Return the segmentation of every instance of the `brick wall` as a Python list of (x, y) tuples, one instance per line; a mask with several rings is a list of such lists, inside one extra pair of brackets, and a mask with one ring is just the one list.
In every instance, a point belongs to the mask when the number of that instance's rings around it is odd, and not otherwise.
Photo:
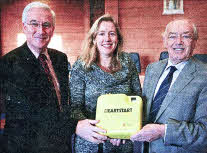
[(161, 33), (164, 32), (166, 24), (170, 21), (177, 18), (188, 18), (192, 20), (198, 27), (199, 32), (200, 36), (196, 47), (194, 53), (207, 53), (207, 5), (206, 0), (201, 0), (197, 1), (193, 0), (184, 0), (184, 15), (162, 15), (163, 9), (163, 0), (119, 0), (119, 22), (125, 41), (124, 50), (132, 52), (132, 51), (139, 52), (141, 59), (142, 69), (144, 70), (149, 63), (153, 62), (158, 60), (160, 52), (166, 50), (163, 46)]
[[(161, 51), (165, 50), (162, 43), (162, 38), (161, 34), (164, 30), (167, 23), (176, 18), (183, 18), (183, 17), (192, 19), (198, 27), (200, 35), (195, 52), (196, 53), (206, 53), (207, 43), (207, 5), (206, 0), (201, 0), (197, 1), (193, 0), (184, 0), (184, 15), (162, 15), (163, 9), (163, 0), (105, 0), (105, 12), (111, 13), (119, 22), (125, 41), (124, 46), (124, 50), (130, 52), (138, 52), (141, 57), (142, 70), (144, 73), (144, 70), (149, 63), (159, 60), (159, 55)], [(52, 9), (56, 12), (57, 18), (55, 33), (62, 36), (63, 44), (62, 51), (66, 53), (70, 62), (73, 64), (80, 52), (80, 47), (85, 34), (88, 30), (90, 25), (89, 21), (90, 17), (89, 4), (89, 0), (38, 0), (44, 2), (50, 5)], [(24, 7), (30, 2), (35, 0), (15, 0), (14, 2), (6, 5), (1, 9), (1, 35), (2, 55), (17, 47), (17, 33), (22, 33), (21, 16)]]
[[(89, 28), (87, 25), (85, 20), (89, 20), (89, 16), (83, 13), (88, 11), (84, 10), (87, 7), (83, 0), (38, 0), (47, 4), (55, 11), (56, 15), (56, 23), (55, 34), (60, 35), (62, 39), (63, 44), (62, 51), (68, 55), (68, 60), (73, 64), (80, 52), (80, 45), (84, 37), (85, 32)], [(17, 47), (17, 34), (23, 32), (22, 30), (21, 17), (23, 10), (26, 5), (35, 0), (17, 0), (12, 3), (4, 5), (1, 10), (1, 24), (2, 22), (1, 30), (1, 34), (2, 42), (1, 40), (2, 48), (2, 53), (3, 55), (13, 49)], [(85, 24), (87, 29), (85, 30)]]
[[(200, 36), (194, 53), (207, 53), (207, 5), (206, 0), (184, 0), (184, 15), (162, 15), (163, 7), (163, 0), (105, 0), (105, 12), (110, 13), (118, 20), (124, 37), (124, 50), (128, 52), (138, 52), (141, 58), (142, 72), (143, 72), (148, 64), (158, 60), (161, 51), (166, 50), (163, 47), (161, 33), (164, 32), (165, 27), (168, 22), (176, 18), (183, 18), (183, 17), (191, 19), (197, 24)], [(73, 64), (80, 52), (80, 47), (85, 34), (89, 30), (90, 26), (89, 20), (90, 18), (90, 13), (89, 0), (38, 0), (40, 1), (49, 4), (56, 13), (56, 25), (55, 34), (62, 36), (63, 44), (62, 51), (68, 55), (68, 60)], [(5, 54), (11, 50), (17, 47), (17, 34), (22, 32), (21, 16), (23, 9), (26, 5), (35, 0), (14, 0), (9, 3), (1, 7), (0, 19), (0, 35), (1, 37), (0, 42), (1, 54)], [(5, 120), (2, 117), (0, 132), (4, 125)], [(141, 75), (140, 78), (142, 84), (145, 76)]]

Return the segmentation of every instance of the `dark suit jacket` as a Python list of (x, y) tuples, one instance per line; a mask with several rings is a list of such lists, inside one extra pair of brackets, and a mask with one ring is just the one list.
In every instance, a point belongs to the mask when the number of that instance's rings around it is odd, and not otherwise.
[(48, 53), (50, 57), (59, 82), (61, 93), (61, 101), (64, 111), (60, 113), (57, 100), (54, 88), (53, 88), (40, 64), (28, 47), (26, 43), (24, 45), (10, 52), (1, 58), (1, 80), (3, 80), (3, 87), (2, 91), (4, 96), (4, 100), (6, 108), (6, 116), (5, 135), (8, 136), (8, 147), (9, 153), (12, 152), (31, 153), (36, 152), (40, 153), (41, 151), (50, 153), (52, 152), (63, 153), (68, 152), (68, 145), (70, 142), (72, 133), (74, 133), (77, 122), (69, 118), (70, 114), (69, 115), (68, 96), (69, 92), (68, 79), (68, 62), (65, 54), (53, 49), (48, 49)]
[[(156, 117), (155, 123), (162, 124), (167, 124), (166, 134), (165, 139), (161, 138), (150, 143), (149, 145), (150, 153), (198, 153), (207, 153), (207, 65), (198, 61), (192, 57), (182, 70), (174, 83), (168, 92)], [(146, 98), (147, 105), (146, 110), (147, 121), (149, 116), (151, 105), (153, 101), (153, 97), (157, 83), (167, 64), (167, 60), (163, 60), (152, 64), (148, 66), (145, 74), (145, 78), (143, 90), (143, 97)]]

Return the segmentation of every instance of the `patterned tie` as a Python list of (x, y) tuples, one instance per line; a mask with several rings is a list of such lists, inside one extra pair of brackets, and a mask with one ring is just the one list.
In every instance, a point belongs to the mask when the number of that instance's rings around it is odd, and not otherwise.
[(40, 54), (38, 58), (42, 67), (48, 78), (49, 82), (51, 82), (52, 86), (55, 91), (57, 98), (60, 111), (62, 112), (63, 110), (61, 103), (61, 96), (59, 88), (57, 84), (56, 82), (55, 84), (55, 79), (53, 75), (52, 77), (52, 75), (47, 62), (47, 58), (45, 54)]
[(46, 61), (47, 59), (46, 55), (42, 54), (40, 54), (38, 58), (44, 70), (47, 75), (49, 81), (53, 84), (52, 77), (52, 76), (49, 69), (48, 65)]
[(160, 87), (155, 97), (153, 102), (152, 103), (151, 109), (149, 117), (149, 121), (152, 122), (154, 122), (156, 118), (156, 116), (160, 108), (163, 101), (166, 96), (169, 89), (170, 85), (172, 81), (173, 75), (173, 73), (177, 70), (175, 66), (170, 66), (170, 71), (160, 86)]

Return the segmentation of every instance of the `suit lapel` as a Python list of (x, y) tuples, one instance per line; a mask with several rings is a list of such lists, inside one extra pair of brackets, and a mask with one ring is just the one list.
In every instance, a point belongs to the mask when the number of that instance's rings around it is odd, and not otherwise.
[(195, 65), (192, 61), (192, 59), (189, 60), (189, 61), (183, 69), (174, 83), (170, 89), (164, 100), (160, 109), (156, 117), (156, 119), (155, 121), (159, 119), (159, 118), (172, 102), (179, 93), (183, 90), (184, 90), (187, 85), (193, 80), (195, 76), (193, 75), (196, 70), (196, 66)]
[(42, 91), (39, 91), (49, 97), (51, 96), (53, 87), (50, 82), (49, 82), (47, 77), (45, 73), (41, 68), (41, 65), (34, 55), (28, 47), (26, 43), (23, 46), (24, 51), (22, 55), (24, 55), (22, 59), (24, 60), (20, 61), (21, 65), (20, 63), (21, 66), (24, 65), (23, 69), (28, 73), (24, 73), (25, 75), (29, 75), (25, 78), (28, 79), (30, 80), (28, 82), (32, 83), (31, 84), (31, 86), (39, 86), (38, 88)]
[[(36, 93), (36, 89), (39, 89), (41, 93), (47, 95), (45, 96), (51, 95), (51, 88), (48, 82), (48, 80), (45, 74), (41, 69), (40, 66), (41, 66), (39, 62), (34, 55), (30, 50), (27, 45), (26, 43), (22, 45), (17, 52), (18, 56), (17, 55), (18, 59), (13, 63), (13, 67), (12, 67), (14, 75), (15, 75), (15, 81), (18, 87), (22, 89), (29, 89), (25, 92), (29, 92), (35, 91)], [(35, 93), (30, 93), (33, 94)]]
[(31, 52), (26, 43), (25, 42), (22, 46), (22, 49), (19, 53), (21, 58), (21, 62), (20, 60), (19, 62), (31, 64), (37, 64), (38, 63), (36, 58), (32, 52)]
[(18, 54), (19, 59), (14, 62), (17, 62), (13, 64), (14, 69), (15, 73), (23, 74), (21, 76), (25, 83), (28, 82), (32, 82), (26, 80), (36, 80), (36, 78), (40, 75), (35, 72), (39, 71), (39, 65), (38, 61), (32, 52), (31, 52), (26, 43), (25, 42), (18, 52), (19, 56)]
[[(50, 57), (50, 59), (52, 63), (52, 66), (57, 76), (57, 72), (59, 71), (57, 70), (58, 69), (58, 60), (57, 60), (57, 56), (55, 56), (54, 52), (51, 49), (48, 48), (48, 53)], [(58, 77), (58, 76), (57, 77)], [(59, 78), (58, 79), (59, 79)]]
[(149, 80), (150, 84), (149, 83), (148, 87), (152, 87), (153, 88), (148, 88), (146, 89), (149, 94), (149, 98), (147, 104), (147, 117), (149, 117), (149, 115), (151, 107), (153, 101), (154, 95), (156, 88), (158, 82), (160, 77), (162, 74), (167, 64), (167, 60), (162, 60), (164, 61), (160, 61), (157, 66), (152, 68), (154, 69), (150, 71), (153, 71), (152, 75), (150, 77), (151, 80)]
[(58, 57), (59, 56), (56, 56), (54, 52), (50, 49), (48, 47), (48, 54), (49, 54), (52, 65), (53, 68), (59, 83), (60, 84), (61, 77), (62, 75), (61, 76), (62, 70), (62, 66), (63, 65), (59, 64), (58, 60), (59, 62)]
[(63, 74), (64, 70), (63, 67), (63, 63), (61, 64), (60, 65), (59, 61), (63, 62), (58, 58), (59, 56), (51, 49), (48, 48), (48, 54), (49, 54), (52, 65), (53, 68), (59, 84), (60, 86), (61, 93), (60, 91), (61, 95), (62, 94), (62, 90), (61, 90), (62, 88), (61, 87), (63, 86), (62, 81), (63, 78), (61, 77), (65, 76)]

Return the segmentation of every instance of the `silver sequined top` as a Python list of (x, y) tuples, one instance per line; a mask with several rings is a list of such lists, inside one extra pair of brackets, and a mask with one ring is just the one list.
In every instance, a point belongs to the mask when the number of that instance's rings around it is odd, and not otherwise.
[[(81, 120), (86, 119), (95, 119), (97, 98), (101, 95), (104, 94), (112, 93), (110, 94), (123, 93), (129, 95), (141, 95), (141, 87), (139, 78), (138, 73), (134, 64), (131, 60), (128, 53), (121, 53), (119, 57), (122, 68), (121, 70), (112, 74), (104, 71), (97, 65), (93, 63), (90, 70), (86, 70), (83, 66), (84, 64), (81, 60), (77, 60), (74, 64), (71, 72), (70, 81), (70, 102), (72, 110), (72, 114), (74, 118)], [(84, 140), (77, 136), (75, 147), (77, 152), (97, 152), (98, 145), (89, 142)], [(128, 149), (129, 153), (132, 148), (132, 143), (130, 142), (122, 146), (118, 147), (113, 146), (109, 143), (105, 143), (103, 147), (105, 152), (109, 152), (106, 150), (117, 149), (123, 148), (124, 153), (124, 149)]]

